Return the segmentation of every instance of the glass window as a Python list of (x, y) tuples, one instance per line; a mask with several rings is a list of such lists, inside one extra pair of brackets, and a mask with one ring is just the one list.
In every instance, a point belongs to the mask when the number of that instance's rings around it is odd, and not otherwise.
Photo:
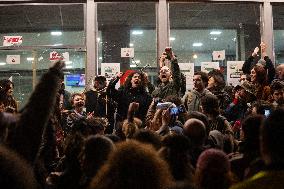
[(197, 3), (170, 3), (169, 7), (170, 23), (170, 43), (180, 62), (186, 63), (190, 62), (195, 64), (195, 71), (200, 69), (201, 62), (212, 62), (213, 60), (212, 52), (225, 50), (225, 61), (219, 61), (221, 69), (226, 75), (226, 61), (239, 60), (245, 60), (254, 48), (260, 44), (260, 4), (254, 3), (243, 3), (239, 2), (235, 3), (213, 3), (199, 2)]
[[(0, 71), (1, 79), (7, 78), (11, 78), (15, 84), (14, 95), (22, 108), (27, 101), (33, 88), (33, 83), (36, 83), (42, 74), (46, 72), (51, 62), (50, 57), (50, 53), (55, 51), (61, 55), (68, 54), (68, 60), (66, 63), (65, 76), (75, 74), (83, 75), (85, 71), (86, 54), (85, 47), (84, 8), (84, 4), (72, 4), (42, 5), (38, 4), (36, 5), (24, 5), (0, 6), (1, 15), (0, 16), (1, 21), (0, 26), (0, 39), (2, 39), (0, 46)], [(65, 88), (71, 92), (76, 92), (83, 91), (85, 87), (71, 86)], [(12, 45), (10, 40), (6, 40), (12, 36), (19, 36), (23, 39)], [(10, 61), (13, 56), (18, 63), (14, 64)], [(36, 59), (35, 64), (32, 63)]]
[[(156, 67), (156, 18), (155, 3), (134, 3), (129, 2), (125, 3), (98, 3), (97, 10), (98, 8), (98, 21), (99, 39), (97, 40), (99, 48), (99, 71), (102, 63), (120, 63), (120, 70), (125, 71), (129, 69), (139, 69), (149, 64), (148, 71)], [(121, 58), (121, 48), (134, 48), (134, 58)]]
[(284, 4), (273, 4), (272, 8), (273, 12), (273, 26), (274, 42), (275, 58), (275, 62), (276, 64), (280, 64), (284, 63), (284, 46), (283, 42), (284, 38)]

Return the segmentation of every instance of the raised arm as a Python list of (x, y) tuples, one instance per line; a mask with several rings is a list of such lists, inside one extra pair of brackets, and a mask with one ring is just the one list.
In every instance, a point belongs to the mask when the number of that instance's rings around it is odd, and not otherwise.
[(63, 76), (62, 69), (65, 65), (63, 61), (58, 61), (42, 77), (40, 81), (33, 92), (27, 104), (24, 108), (17, 123), (17, 127), (15, 128), (15, 132), (13, 132), (12, 137), (10, 143), (11, 148), (12, 148), (20, 154), (28, 161), (33, 164), (37, 153), (38, 152), (42, 137), (43, 131), (51, 113), (55, 104), (56, 99), (56, 95), (59, 89), (60, 83), (60, 78)]

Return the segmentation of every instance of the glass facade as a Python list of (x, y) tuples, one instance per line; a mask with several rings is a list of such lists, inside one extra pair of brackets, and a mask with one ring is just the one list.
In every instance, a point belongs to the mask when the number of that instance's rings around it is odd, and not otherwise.
[[(52, 52), (57, 52), (59, 56), (68, 55), (65, 57), (66, 63), (66, 74), (85, 73), (85, 58), (86, 54), (84, 51), (86, 41), (84, 23), (84, 4), (68, 4), (46, 5), (18, 5), (0, 6), (0, 10), (1, 14), (0, 18), (2, 22), (0, 22), (0, 37), (2, 41), (0, 53), (0, 68), (1, 78), (11, 78), (15, 84), (14, 94), (21, 108), (26, 103), (34, 86), (42, 74), (47, 70), (51, 63), (52, 56)], [(78, 91), (83, 91), (84, 87), (67, 87), (69, 91), (73, 92)]]
[[(227, 61), (244, 61), (255, 47), (259, 45), (263, 37), (263, 26), (266, 21), (261, 19), (265, 13), (262, 9), (263, 2), (259, 1), (255, 2), (242, 1), (210, 2), (167, 1), (168, 9), (160, 9), (162, 1), (132, 2), (95, 2), (93, 8), (95, 15), (95, 19), (90, 17), (87, 11), (88, 1), (71, 1), (74, 3), (44, 3), (0, 4), (0, 36), (2, 40), (0, 44), (0, 79), (11, 78), (15, 84), (15, 95), (21, 107), (25, 104), (34, 86), (40, 77), (49, 67), (51, 60), (52, 53), (55, 52), (62, 56), (65, 55), (66, 64), (65, 75), (83, 75), (86, 71), (87, 65), (91, 62), (97, 64), (97, 71), (93, 74), (101, 74), (101, 65), (105, 63), (120, 63), (120, 70), (125, 71), (131, 69), (140, 69), (145, 67), (151, 81), (154, 82), (157, 75), (157, 51), (164, 48), (161, 44), (166, 41), (178, 57), (179, 63), (194, 63), (195, 70), (199, 70), (202, 62), (209, 62), (214, 61), (212, 51), (225, 51), (225, 60), (218, 62), (226, 75)], [(273, 52), (269, 52), (271, 56), (275, 54), (275, 64), (284, 63), (283, 28), (284, 22), (283, 11), (284, 1), (281, 3), (271, 3), (273, 18), (273, 36), (269, 37), (274, 40)], [(95, 24), (94, 33), (96, 41), (92, 41), (86, 37), (90, 31), (86, 29), (86, 20), (94, 20)], [(121, 48), (134, 48), (134, 58), (128, 58), (121, 57)], [(83, 86), (70, 86), (66, 88), (73, 93), (85, 90)], [(165, 37), (164, 33), (158, 25), (162, 23), (167, 23), (169, 35)], [(87, 49), (87, 44), (96, 44), (98, 50)], [(159, 11), (168, 12), (168, 17), (160, 16)], [(14, 55), (18, 63), (10, 62)], [(90, 53), (96, 54), (91, 59), (87, 57)]]

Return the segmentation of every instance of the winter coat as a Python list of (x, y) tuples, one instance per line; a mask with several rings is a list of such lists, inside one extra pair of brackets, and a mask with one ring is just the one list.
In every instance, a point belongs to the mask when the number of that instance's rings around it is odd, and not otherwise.
[(182, 101), (185, 106), (188, 112), (189, 111), (201, 111), (201, 107), (200, 109), (201, 103), (201, 98), (206, 95), (211, 94), (212, 94), (209, 90), (205, 89), (203, 89), (205, 90), (201, 93), (195, 90), (190, 91), (184, 95)]
[(164, 83), (160, 83), (152, 93), (152, 97), (156, 98), (157, 97), (164, 99), (168, 96), (173, 95), (179, 95), (179, 94), (181, 87), (181, 74), (179, 66), (177, 62), (177, 59), (174, 59), (171, 63), (172, 81), (170, 81), (165, 85)]
[(117, 103), (117, 111), (119, 120), (121, 121), (127, 118), (128, 108), (130, 103), (134, 102), (139, 103), (139, 108), (137, 112), (135, 113), (135, 117), (137, 117), (143, 121), (144, 121), (148, 108), (152, 100), (152, 98), (148, 92), (142, 87), (132, 88), (126, 88), (122, 85), (117, 91), (115, 88), (116, 83), (118, 82), (119, 78), (116, 78), (109, 83), (107, 90), (107, 94), (111, 99)]

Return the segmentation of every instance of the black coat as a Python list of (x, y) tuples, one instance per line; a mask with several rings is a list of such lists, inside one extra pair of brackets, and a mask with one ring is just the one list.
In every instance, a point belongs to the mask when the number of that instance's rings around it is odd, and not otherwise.
[(121, 121), (127, 118), (127, 114), (129, 105), (131, 102), (135, 102), (139, 103), (139, 108), (137, 112), (135, 113), (135, 117), (137, 117), (144, 121), (147, 111), (152, 100), (152, 98), (148, 92), (143, 88), (142, 87), (136, 88), (125, 88), (124, 86), (120, 87), (117, 91), (115, 88), (115, 85), (118, 81), (118, 79), (114, 79), (116, 80), (111, 81), (108, 87), (107, 92), (109, 97), (117, 103), (119, 118), (118, 120)]

